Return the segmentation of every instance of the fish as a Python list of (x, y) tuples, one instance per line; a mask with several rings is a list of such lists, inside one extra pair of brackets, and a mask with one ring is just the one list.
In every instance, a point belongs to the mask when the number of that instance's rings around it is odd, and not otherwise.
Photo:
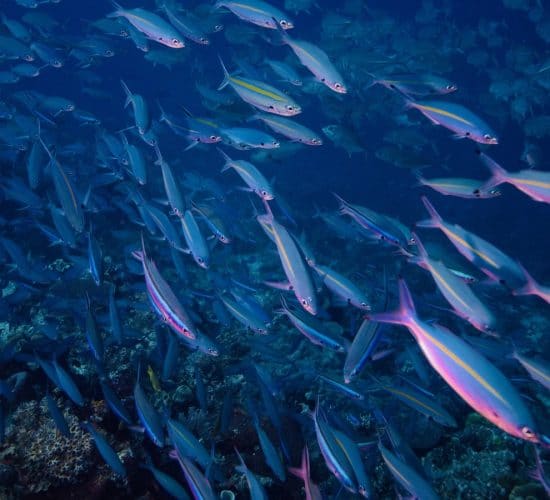
[(478, 116), (471, 111), (460, 104), (442, 101), (409, 101), (407, 103), (407, 107), (417, 109), (433, 123), (436, 125), (440, 125), (454, 132), (454, 138), (458, 139), (467, 138), (482, 144), (495, 145), (499, 142), (498, 137), (491, 127), (487, 124)]
[(235, 467), (237, 471), (245, 475), (248, 485), (250, 493), (251, 500), (268, 500), (267, 494), (262, 484), (252, 471), (247, 467), (242, 457), (235, 447), (235, 451), (238, 457), (240, 464), (239, 466)]
[(300, 61), (315, 77), (320, 82), (334, 92), (341, 94), (345, 94), (349, 91), (340, 73), (323, 50), (314, 44), (307, 41), (291, 38), (282, 28), (277, 25), (278, 31), (283, 44), (288, 45)]
[(513, 287), (522, 286), (525, 282), (525, 278), (519, 265), (509, 256), (487, 241), (456, 224), (451, 224), (444, 221), (429, 201), (427, 197), (423, 196), (422, 201), (430, 216), (429, 219), (417, 222), (417, 227), (434, 228), (440, 229), (460, 253), (493, 280), (508, 284)]
[(324, 266), (314, 263), (310, 263), (310, 265), (317, 273), (329, 290), (341, 299), (347, 304), (350, 304), (359, 309), (367, 311), (371, 309), (370, 302), (365, 293), (364, 293), (353, 283), (346, 277), (326, 266)]
[(195, 500), (217, 500), (218, 497), (215, 495), (209, 481), (193, 463), (192, 461), (176, 452), (175, 455), (183, 472), (190, 490)]
[(411, 467), (396, 456), (379, 442), (378, 448), (387, 467), (392, 475), (396, 480), (400, 484), (412, 495), (417, 498), (424, 500), (436, 500), (439, 498), (427, 480), (421, 476)]
[(413, 234), (419, 254), (409, 258), (409, 262), (414, 263), (427, 270), (431, 275), (441, 293), (457, 314), (482, 332), (489, 333), (496, 331), (496, 319), (494, 315), (473, 292), (468, 284), (451, 272), (442, 262), (431, 258), (422, 243), (418, 235)]
[(321, 492), (317, 484), (313, 483), (310, 476), (310, 463), (308, 447), (305, 445), (302, 452), (301, 464), (300, 468), (289, 467), (289, 472), (299, 478), (303, 480), (306, 500), (321, 500), (322, 496)]
[(293, 141), (303, 144), (313, 146), (321, 146), (323, 142), (321, 137), (307, 127), (287, 118), (275, 115), (270, 115), (262, 113), (257, 113), (249, 120), (260, 120), (275, 132)]
[(270, 4), (261, 0), (218, 0), (214, 5), (214, 9), (226, 8), (239, 18), (243, 20), (264, 28), (275, 29), (279, 27), (284, 30), (292, 29), (294, 25), (293, 21), (284, 13)]
[(224, 79), (217, 89), (221, 90), (228, 85), (238, 94), (241, 99), (252, 106), (265, 112), (283, 116), (294, 116), (301, 113), (301, 108), (293, 99), (283, 92), (268, 84), (263, 82), (245, 77), (231, 76), (220, 57), (220, 61), (224, 74)]
[(531, 377), (542, 385), (548, 390), (550, 390), (550, 372), (548, 369), (548, 362), (538, 359), (528, 358), (514, 350), (512, 357), (518, 361), (529, 374)]
[(328, 325), (324, 324), (320, 321), (299, 309), (288, 305), (283, 296), (281, 300), (282, 307), (278, 313), (285, 314), (289, 319), (295, 328), (299, 330), (312, 343), (319, 346), (331, 349), (338, 352), (344, 352), (345, 348), (343, 339), (338, 338), (338, 336), (329, 329)]
[(294, 239), (285, 227), (275, 220), (270, 210), (268, 205), (265, 207), (269, 209), (268, 214), (258, 217), (260, 224), (267, 226), (272, 233), (274, 242), (276, 246), (282, 266), (288, 280), (288, 285), (284, 286), (292, 291), (298, 300), (303, 309), (313, 315), (317, 314), (318, 308), (315, 290), (305, 262), (297, 245)]
[(535, 201), (546, 203), (550, 203), (550, 172), (532, 169), (527, 169), (512, 173), (507, 171), (485, 153), (480, 152), (479, 156), (482, 162), (490, 171), (492, 175), (490, 179), (484, 183), (481, 190), (485, 190), (492, 189), (504, 183), (510, 184), (527, 195)]
[(539, 284), (528, 272), (521, 264), (518, 264), (522, 270), (526, 283), (525, 285), (512, 291), (513, 294), (519, 296), (529, 295), (533, 295), (537, 296), (543, 300), (548, 304), (550, 304), (550, 287), (543, 285)]
[(145, 244), (142, 235), (142, 249), (133, 253), (134, 257), (142, 263), (148, 295), (154, 309), (167, 325), (178, 335), (193, 340), (197, 338), (197, 330), (190, 316), (185, 310), (168, 284), (161, 275), (154, 261), (147, 256), (145, 249)]
[(125, 109), (130, 103), (132, 106), (135, 123), (135, 125), (140, 135), (144, 135), (151, 127), (151, 119), (146, 101), (141, 95), (132, 93), (124, 81), (122, 79), (120, 82), (126, 96)]
[(135, 28), (142, 33), (148, 38), (170, 48), (179, 49), (185, 48), (185, 44), (179, 32), (171, 25), (157, 14), (141, 8), (125, 9), (112, 0), (112, 2), (116, 10), (106, 16), (109, 18), (123, 17)]
[(241, 127), (226, 127), (221, 129), (221, 134), (223, 142), (239, 150), (247, 150), (256, 148), (269, 150), (279, 148), (281, 144), (271, 135), (256, 129)]
[(459, 88), (456, 84), (445, 78), (437, 75), (423, 74), (392, 74), (388, 75), (372, 75), (373, 79), (369, 86), (379, 84), (392, 90), (396, 90), (406, 96), (415, 96), (424, 97), (432, 95), (441, 95), (454, 92)]
[(104, 460), (111, 468), (115, 472), (122, 477), (126, 477), (127, 473), (126, 469), (115, 450), (111, 446), (103, 435), (89, 422), (85, 422), (82, 424), (91, 435), (93, 439), (97, 449)]
[(155, 445), (162, 448), (165, 443), (165, 439), (164, 426), (160, 415), (149, 400), (140, 384), (140, 369), (138, 366), (138, 372), (133, 392), (135, 407), (140, 421), (144, 428), (146, 433)]
[(219, 150), (225, 160), (225, 164), (221, 171), (224, 172), (230, 169), (234, 169), (245, 183), (248, 187), (248, 189), (256, 194), (262, 199), (266, 201), (273, 200), (275, 196), (273, 189), (269, 182), (253, 164), (245, 160), (232, 160), (224, 151)]
[(487, 186), (485, 182), (475, 179), (450, 177), (440, 178), (435, 178), (427, 179), (417, 175), (418, 185), (428, 187), (446, 196), (453, 196), (468, 199), (490, 199), (501, 195), (501, 191), (492, 186)]
[(180, 220), (184, 236), (188, 249), (196, 263), (203, 269), (208, 269), (210, 261), (210, 252), (205, 239), (191, 210), (185, 210)]
[(419, 318), (409, 290), (404, 280), (399, 279), (399, 309), (393, 312), (371, 315), (371, 320), (405, 326), (415, 339), (427, 360), (451, 388), (472, 408), (500, 429), (513, 436), (534, 443), (540, 443), (542, 438), (529, 411), (518, 392), (501, 372), (477, 351), (459, 337), (440, 325), (427, 323)]

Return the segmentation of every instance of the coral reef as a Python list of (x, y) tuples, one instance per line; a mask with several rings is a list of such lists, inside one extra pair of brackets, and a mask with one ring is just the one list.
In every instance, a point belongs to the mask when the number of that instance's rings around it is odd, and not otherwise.
[(51, 488), (76, 483), (86, 473), (93, 462), (94, 449), (90, 435), (80, 427), (78, 418), (67, 408), (63, 411), (71, 433), (71, 438), (64, 437), (57, 430), (48, 412), (45, 399), (39, 401), (29, 401), (22, 403), (12, 415), (5, 442), (0, 449), (0, 459), (14, 467), (19, 473), (18, 483), (23, 489), (22, 494), (44, 492)]

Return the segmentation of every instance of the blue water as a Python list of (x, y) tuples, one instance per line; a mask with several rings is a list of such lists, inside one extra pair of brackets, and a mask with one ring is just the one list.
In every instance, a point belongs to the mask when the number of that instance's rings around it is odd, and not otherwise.
[[(262, 483), (268, 498), (305, 498), (301, 480), (287, 473), (284, 481), (276, 477), (265, 458), (253, 422), (258, 419), (285, 467), (298, 467), (303, 446), (308, 444), (312, 478), (326, 498), (354, 498), (358, 487), (345, 489), (328, 467), (310, 416), (318, 396), (329, 426), (360, 444), (361, 461), (377, 498), (416, 494), (396, 484), (378, 449), (379, 440), (418, 472), (441, 498), (545, 498), (544, 486), (529, 476), (538, 452), (544, 467), (548, 458), (542, 442), (548, 433), (549, 305), (539, 297), (513, 296), (523, 283), (499, 283), (468, 263), (439, 231), (419, 229), (423, 242), (440, 244), (436, 258), (476, 277), (472, 290), (497, 318), (496, 336), (483, 334), (453, 312), (427, 272), (408, 262), (402, 251), (416, 253), (414, 245), (398, 249), (339, 213), (333, 192), (347, 201), (400, 221), (409, 230), (427, 215), (420, 196), (426, 195), (444, 219), (481, 237), (524, 266), (540, 285), (550, 283), (549, 208), (509, 185), (500, 185), (501, 196), (485, 200), (445, 196), (418, 184), (415, 176), (489, 179), (476, 152), (484, 151), (510, 172), (530, 168), (521, 158), (527, 144), (537, 148), (536, 170), (548, 177), (548, 126), (533, 137), (529, 128), (535, 118), (548, 116), (548, 43), (542, 36), (548, 15), (537, 2), (453, 2), (330, 2), (321, 0), (290, 15), (295, 25), (288, 36), (315, 44), (324, 51), (343, 77), (349, 92), (339, 95), (317, 82), (275, 32), (254, 25), (224, 9), (214, 10), (197, 2), (176, 3), (206, 24), (214, 17), (225, 29), (211, 34), (208, 47), (187, 40), (185, 49), (169, 49), (150, 39), (148, 49), (182, 57), (169, 68), (152, 64), (131, 40), (99, 31), (91, 25), (114, 10), (109, 1), (44, 3), (33, 9), (5, 0), (0, 11), (9, 20), (20, 20), (32, 36), (22, 44), (43, 43), (56, 50), (65, 61), (61, 68), (42, 66), (39, 76), (0, 85), (0, 103), (10, 112), (0, 120), (0, 288), (0, 492), (10, 498), (170, 498), (144, 466), (149, 460), (191, 492), (182, 469), (170, 454), (174, 446), (165, 430), (168, 417), (184, 423), (214, 458), (214, 467), (198, 466), (197, 473), (208, 475), (214, 497), (226, 489), (245, 499), (249, 494), (234, 448)], [(220, 172), (224, 162), (217, 146), (233, 159), (251, 161), (275, 189), (275, 200), (268, 203), (293, 246), (303, 236), (318, 264), (328, 266), (356, 284), (368, 297), (373, 312), (380, 312), (384, 303), (384, 273), (388, 276), (390, 310), (397, 302), (397, 277), (405, 277), (423, 319), (442, 324), (463, 338), (474, 337), (474, 346), (511, 381), (534, 419), (540, 440), (534, 445), (504, 432), (471, 409), (430, 365), (404, 327), (387, 328), (360, 378), (352, 384), (365, 398), (359, 403), (319, 381), (318, 374), (341, 382), (345, 356), (312, 344), (280, 313), (280, 294), (306, 315), (285, 281), (281, 248), (269, 240), (255, 218), (267, 208), (234, 171)], [(232, 148), (223, 132), (229, 126), (255, 127), (276, 136), (284, 149), (290, 141), (250, 118), (256, 110), (228, 87), (219, 92), (234, 99), (230, 107), (207, 99), (196, 90), (197, 82), (215, 92), (223, 77), (219, 56), (234, 75), (264, 81), (296, 99), (303, 111), (291, 119), (315, 131), (323, 141), (322, 147), (299, 145), (290, 153)], [(195, 216), (211, 256), (208, 271), (195, 264), (178, 217), (172, 213), (154, 149), (137, 132), (119, 80), (144, 99), (153, 120), (150, 127), (190, 210), (193, 203), (206, 204), (222, 219), (232, 241), (229, 246), (217, 241), (204, 217)], [(461, 104), (487, 122), (498, 135), (498, 145), (482, 145), (433, 124), (405, 101), (424, 98)], [(366, 313), (334, 298), (315, 271), (308, 269), (321, 320), (348, 350)], [(53, 226), (51, 206), (65, 217), (56, 176), (34, 128), (39, 120), (44, 141), (61, 166), (70, 199), (83, 210), (85, 222), (72, 249)], [(152, 305), (155, 291), (167, 300), (167, 287), (200, 333), (216, 344), (218, 357), (189, 346)], [(372, 83), (373, 78), (404, 73), (441, 76), (456, 84), (459, 90), (445, 95), (407, 95)], [(372, 377), (408, 391), (420, 386), (457, 421), (457, 427), (445, 427), (376, 387)], [(185, 149), (190, 141), (161, 124), (158, 103), (183, 126), (188, 115), (216, 123), (222, 142)], [(147, 184), (139, 186), (125, 159), (106, 151), (101, 136), (123, 130), (146, 160)], [(244, 294), (267, 314), (267, 336), (255, 334), (221, 305), (220, 297), (234, 301), (246, 314), (255, 315), (232, 291)], [(177, 269), (161, 230), (152, 231), (142, 212), (148, 205), (160, 210), (172, 222), (182, 246), (177, 252), (185, 270)], [(113, 472), (98, 440), (94, 445), (82, 423), (92, 421), (125, 466), (126, 478)], [(381, 149), (390, 146), (406, 159), (420, 153), (431, 165), (406, 168), (377, 158)], [(301, 74), (303, 86), (292, 86), (269, 70), (264, 59), (283, 60)], [(63, 381), (45, 376), (55, 361), (66, 369), (86, 401), (78, 407)], [(321, 129), (330, 124), (337, 124), (354, 137), (361, 151), (347, 154), (344, 140), (333, 142)], [(111, 48), (115, 56), (78, 60), (77, 48), (97, 39)], [(13, 35), (0, 24), (0, 77), (21, 61), (5, 52)], [(131, 425), (110, 410), (99, 381), (109, 384), (131, 415)], [(546, 382), (539, 383), (510, 356), (514, 350), (544, 367)], [(45, 395), (52, 395), (71, 428), (71, 437), (62, 436), (47, 407)], [(141, 264), (131, 257), (143, 236), (155, 277), (145, 281)], [(116, 338), (109, 313), (109, 291), (113, 284), (124, 336)], [(99, 286), (90, 274), (89, 229), (100, 250)], [(389, 440), (383, 423), (373, 417), (379, 408), (404, 437), (405, 446)], [(41, 151), (38, 184), (31, 186), (27, 168), (32, 147)], [(25, 21), (24, 15), (41, 13), (60, 23), (51, 32)], [(43, 105), (51, 95), (70, 100), (76, 109), (59, 113)], [(154, 408), (148, 418), (133, 397), (137, 382)], [(156, 417), (165, 435), (162, 446), (155, 446), (146, 429)], [(123, 8), (143, 8), (162, 16), (152, 0), (126, 0)], [(76, 112), (92, 112), (100, 124), (83, 124)], [(266, 399), (256, 367), (267, 374), (270, 398)], [(514, 99), (523, 99), (527, 110), (522, 117), (513, 106)], [(217, 192), (198, 186), (207, 179), (218, 184)], [(35, 207), (26, 203), (27, 188), (39, 199)], [(329, 218), (347, 233), (343, 238), (326, 222)], [(176, 339), (177, 353), (170, 364), (170, 339)], [(389, 143), (388, 134), (401, 130), (403, 139)], [(486, 53), (486, 64), (475, 63), (475, 52)], [(418, 143), (407, 143), (407, 132), (418, 133)], [(278, 2), (276, 7), (290, 12), (293, 2)], [(197, 392), (205, 384), (206, 409)], [(338, 452), (348, 470), (348, 452)], [(69, 156), (64, 150), (78, 147), (79, 153)], [(189, 183), (190, 172), (202, 182)], [(38, 280), (28, 267), (44, 274)], [(307, 269), (303, 250), (298, 260)], [(405, 455), (409, 446), (417, 459)]]

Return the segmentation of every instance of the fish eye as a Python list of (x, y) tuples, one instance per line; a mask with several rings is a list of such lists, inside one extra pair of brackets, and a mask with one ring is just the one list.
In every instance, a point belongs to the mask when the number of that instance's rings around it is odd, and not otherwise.
[(210, 137), (210, 141), (211, 140), (213, 141), (217, 139), (217, 136), (213, 135), (211, 135)]
[(497, 189), (491, 189), (489, 192), (491, 195), (496, 196), (500, 195), (500, 191)]
[(203, 263), (203, 259), (200, 257), (197, 258), (197, 259), (199, 263)]
[(264, 195), (264, 197), (268, 195), (267, 191), (266, 190), (262, 190), (261, 193), (263, 197)]
[(289, 111), (293, 111), (294, 109), (295, 108), (291, 105), (287, 105), (286, 109)]
[(326, 81), (326, 78), (322, 78), (321, 81), (323, 83), (327, 82)]
[(271, 104), (268, 108), (268, 109), (273, 110), (274, 108), (273, 104), (272, 106)]
[(175, 39), (172, 39), (172, 43), (176, 45), (179, 45), (181, 42), (177, 39), (173, 38)]
[(301, 299), (301, 304), (304, 306), (308, 305), (307, 304), (307, 300), (305, 299)]
[(528, 439), (533, 439), (536, 437), (536, 433), (533, 430), (526, 426), (525, 426), (523, 427), (522, 427), (521, 431), (524, 437), (525, 437)]
[(449, 90), (454, 90), (456, 88), (454, 84), (448, 84), (447, 86), (446, 84), (446, 89)]
[(341, 88), (341, 84), (337, 83), (336, 84), (335, 82), (334, 87), (338, 89), (339, 88)]

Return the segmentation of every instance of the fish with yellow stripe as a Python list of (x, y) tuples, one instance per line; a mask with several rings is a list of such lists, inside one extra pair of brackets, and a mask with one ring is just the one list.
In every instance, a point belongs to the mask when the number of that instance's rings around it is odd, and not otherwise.
[(220, 91), (228, 85), (238, 94), (241, 99), (252, 106), (265, 112), (283, 116), (294, 116), (301, 113), (302, 109), (293, 99), (283, 92), (270, 85), (261, 81), (239, 76), (232, 76), (228, 71), (220, 57), (220, 62), (222, 66), (224, 74), (224, 79), (218, 88)]
[(442, 326), (425, 322), (419, 318), (409, 290), (404, 280), (400, 279), (399, 284), (400, 305), (398, 310), (388, 313), (382, 313), (371, 316), (371, 320), (381, 322), (405, 326), (413, 336), (429, 363), (460, 397), (476, 411), (499, 428), (511, 435), (533, 443), (541, 443), (542, 437), (536, 429), (534, 420), (518, 392), (503, 374), (476, 350), (460, 338)]
[(430, 216), (429, 219), (417, 222), (416, 227), (436, 228), (440, 229), (460, 253), (468, 260), (486, 274), (489, 278), (503, 283), (514, 288), (525, 285), (526, 279), (521, 268), (516, 261), (487, 241), (456, 224), (451, 224), (442, 219), (425, 195), (422, 200)]
[(433, 123), (444, 127), (454, 132), (454, 137), (457, 139), (467, 138), (479, 143), (488, 144), (498, 144), (498, 138), (496, 134), (488, 124), (482, 119), (471, 111), (460, 104), (443, 101), (417, 101), (409, 100), (406, 107), (417, 109)]
[(483, 189), (490, 189), (502, 184), (506, 183), (510, 184), (530, 197), (534, 200), (545, 203), (550, 203), (550, 172), (531, 169), (526, 169), (515, 172), (510, 172), (506, 170), (491, 158), (484, 153), (480, 153), (480, 158), (490, 171), (492, 175), (490, 179), (484, 184)]
[(465, 281), (454, 274), (440, 261), (431, 258), (417, 235), (413, 234), (420, 255), (411, 257), (409, 261), (414, 263), (427, 270), (431, 275), (441, 293), (456, 313), (456, 314), (469, 322), (480, 331), (486, 332), (490, 332), (494, 330), (496, 325), (496, 320), (494, 316), (491, 312), (474, 293)]

